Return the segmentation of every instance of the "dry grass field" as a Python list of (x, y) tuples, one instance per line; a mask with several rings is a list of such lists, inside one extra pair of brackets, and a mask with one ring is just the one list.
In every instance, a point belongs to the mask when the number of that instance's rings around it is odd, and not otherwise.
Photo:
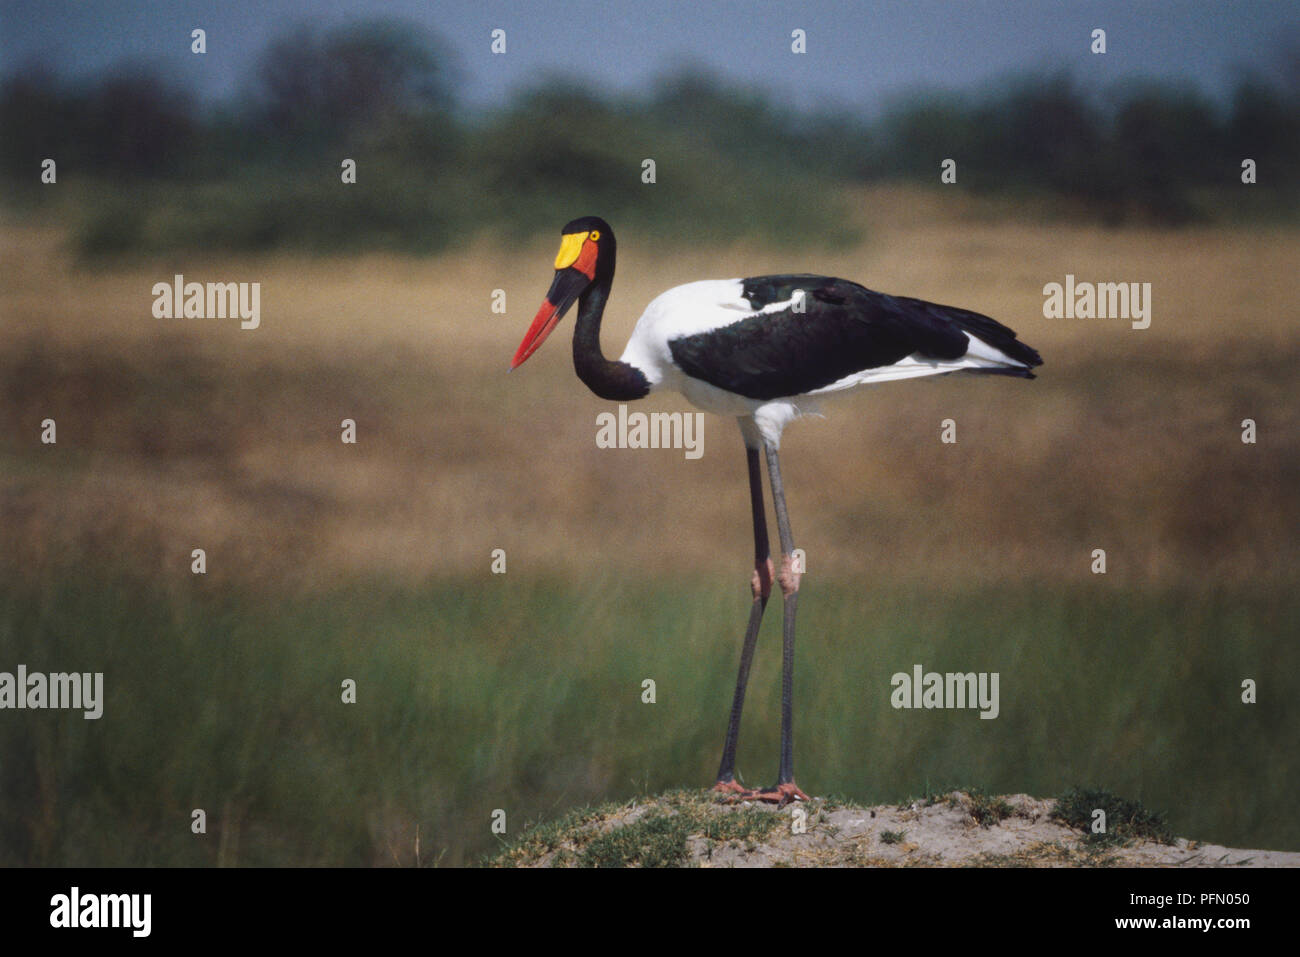
[[(5, 563), (28, 575), (66, 557), (131, 546), (137, 566), (154, 574), (183, 563), (197, 542), (208, 548), (212, 575), (279, 587), (373, 574), (407, 582), (483, 573), (491, 548), (504, 547), (518, 573), (684, 573), (744, 589), (749, 538), (742, 454), (734, 423), (707, 416), (703, 458), (688, 461), (679, 450), (598, 450), (594, 417), (607, 408), (573, 377), (565, 330), (522, 370), (507, 376), (506, 363), (549, 283), (549, 244), (508, 253), (477, 247), (443, 259), (261, 259), (139, 263), (113, 270), (78, 269), (61, 248), (58, 232), (13, 226), (0, 233), (0, 396)], [(743, 248), (661, 254), (625, 235), (603, 341), (616, 356), (644, 304), (665, 287), (695, 278), (807, 269), (842, 275), (876, 288), (978, 309), (1011, 325), (1046, 358), (1037, 382), (950, 378), (889, 385), (825, 403), (826, 419), (808, 419), (787, 431), (785, 458), (796, 532), (813, 574), (852, 580), (1086, 581), (1093, 547), (1107, 549), (1110, 574), (1129, 583), (1282, 584), (1296, 581), (1300, 441), (1294, 387), (1297, 360), (1295, 281), (1300, 235), (1293, 231), (1132, 231), (992, 221), (976, 203), (955, 210), (925, 194), (891, 190), (856, 197), (873, 237), (860, 248), (810, 257)], [(262, 282), (262, 327), (243, 331), (234, 320), (153, 319), (150, 286), (179, 270), (189, 279)], [(1065, 277), (1151, 282), (1154, 319), (1145, 331), (1117, 319), (1043, 319), (1041, 287)], [(39, 446), (39, 422), (57, 419), (58, 447)], [(358, 445), (339, 442), (340, 420), (357, 420)], [(939, 443), (940, 420), (958, 422), (957, 445)], [(1242, 419), (1258, 421), (1258, 445), (1240, 442)], [(654, 410), (687, 409), (677, 396), (650, 399)], [(489, 311), (494, 288), (507, 292), (507, 315)]]

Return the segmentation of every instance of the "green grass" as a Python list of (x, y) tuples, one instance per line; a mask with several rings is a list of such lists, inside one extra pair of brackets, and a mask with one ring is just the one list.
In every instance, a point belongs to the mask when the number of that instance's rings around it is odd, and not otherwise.
[[(83, 571), (52, 576), (38, 590), (7, 585), (0, 593), (0, 670), (105, 672), (105, 714), (98, 722), (67, 712), (4, 712), (0, 720), (0, 865), (300, 865), (465, 864), (574, 807), (711, 784), (724, 728), (748, 597), (712, 583), (597, 579), (576, 583), (495, 576), (431, 584), (417, 592), (360, 584), (290, 599), (218, 591), (189, 576), (152, 584)], [(878, 583), (870, 590), (808, 579), (803, 589), (796, 677), (797, 780), (810, 794), (845, 794), (861, 805), (892, 802), (933, 780), (978, 781), (985, 794), (1060, 794), (1076, 780), (1100, 781), (1168, 813), (1168, 828), (1181, 836), (1239, 846), (1300, 850), (1300, 823), (1292, 812), (1297, 770), (1289, 759), (1300, 661), (1288, 624), (1300, 619), (1300, 597), (1218, 591), (1157, 593), (1099, 587), (934, 593)], [(969, 711), (909, 711), (890, 708), (890, 676), (916, 663), (938, 670), (987, 670), (1001, 673), (1001, 715), (990, 722)], [(748, 784), (771, 783), (778, 751), (780, 612), (765, 621), (741, 734), (740, 771)], [(646, 864), (676, 855), (684, 822), (652, 819), (642, 825)], [(1245, 676), (1260, 681), (1259, 704), (1242, 705), (1238, 686)], [(357, 681), (358, 703), (342, 704), (339, 685), (348, 677)], [(208, 812), (208, 834), (189, 831), (194, 808)], [(641, 681), (657, 682), (657, 704), (641, 703)], [(584, 849), (593, 865), (627, 850)], [(495, 810), (505, 811), (506, 835), (491, 831)]]
[(1013, 809), (1005, 800), (1000, 797), (991, 796), (978, 789), (969, 792), (972, 801), (971, 812), (973, 818), (983, 827), (987, 828), (995, 825), (1013, 814)]
[[(1165, 812), (1150, 810), (1137, 801), (1122, 798), (1102, 788), (1085, 788), (1073, 787), (1060, 797), (1052, 816), (1063, 823), (1085, 832), (1085, 842), (1101, 847), (1125, 845), (1136, 839), (1147, 839), (1172, 844), (1176, 836), (1170, 827)], [(1106, 829), (1097, 833), (1092, 830), (1094, 812), (1099, 809), (1105, 812)]]
[(513, 866), (521, 862), (548, 860), (551, 866), (606, 867), (669, 867), (686, 865), (690, 858), (687, 842), (692, 837), (704, 841), (707, 857), (715, 847), (733, 845), (752, 847), (767, 837), (783, 818), (769, 808), (721, 806), (706, 790), (678, 790), (654, 797), (650, 805), (638, 807), (638, 802), (612, 803), (574, 811), (554, 821), (531, 827), (523, 835), (483, 861), (490, 866)]
[(897, 805), (902, 811), (914, 806), (921, 807), (942, 803), (953, 809), (963, 805), (962, 793), (969, 799), (969, 812), (974, 820), (984, 828), (996, 825), (1014, 813), (1014, 809), (1001, 797), (987, 793), (985, 789), (980, 787), (960, 786), (933, 788), (927, 786), (921, 795), (907, 798)]

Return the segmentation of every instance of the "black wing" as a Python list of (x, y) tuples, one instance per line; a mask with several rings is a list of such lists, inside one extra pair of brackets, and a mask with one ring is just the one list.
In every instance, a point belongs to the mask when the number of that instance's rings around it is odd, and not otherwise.
[[(967, 354), (967, 332), (1029, 367), (1042, 364), (1037, 352), (1017, 340), (1014, 332), (989, 317), (958, 308), (874, 292), (850, 281), (815, 275), (775, 275), (743, 280), (743, 295), (755, 310), (792, 299), (797, 291), (803, 293), (803, 312), (793, 307), (749, 317), (721, 328), (669, 341), (672, 358), (686, 374), (737, 394), (762, 400), (808, 393), (861, 370), (889, 365), (915, 353), (927, 358), (953, 360)], [(1031, 371), (1010, 368), (992, 371), (1033, 378)]]

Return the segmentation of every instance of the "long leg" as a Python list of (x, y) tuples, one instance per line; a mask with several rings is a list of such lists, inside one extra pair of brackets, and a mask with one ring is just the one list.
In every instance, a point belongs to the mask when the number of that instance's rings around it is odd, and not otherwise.
[(793, 705), (792, 701), (796, 604), (801, 574), (796, 568), (793, 554), (795, 547), (790, 527), (780, 470), (778, 452), (772, 445), (764, 443), (782, 553), (781, 569), (778, 579), (783, 596), (782, 718), (780, 764), (777, 785), (759, 793), (764, 800), (776, 800), (783, 804), (795, 799), (807, 800), (807, 796), (794, 784), (793, 763)]
[(734, 781), (735, 759), (742, 709), (754, 651), (763, 613), (770, 593), (774, 572), (770, 554), (762, 487), (762, 470), (758, 449), (746, 446), (754, 537), (754, 571), (752, 579), (753, 601), (744, 640), (738, 676), (715, 790), (736, 793), (746, 793), (745, 789)]

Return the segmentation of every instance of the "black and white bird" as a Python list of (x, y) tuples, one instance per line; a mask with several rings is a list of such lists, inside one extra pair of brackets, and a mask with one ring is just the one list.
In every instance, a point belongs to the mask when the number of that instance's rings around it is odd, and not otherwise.
[[(576, 374), (598, 397), (616, 401), (638, 400), (658, 390), (675, 390), (702, 410), (737, 417), (746, 449), (754, 536), (753, 601), (715, 790), (742, 797), (783, 803), (807, 797), (793, 781), (792, 696), (796, 599), (800, 582), (780, 472), (779, 449), (783, 428), (826, 395), (876, 383), (957, 372), (1005, 375), (1030, 379), (1042, 358), (1009, 328), (986, 316), (959, 308), (875, 292), (843, 279), (801, 274), (693, 282), (669, 289), (651, 302), (640, 317), (620, 359), (605, 359), (599, 343), (600, 324), (615, 272), (616, 242), (609, 224), (597, 217), (582, 217), (565, 225), (550, 290), (510, 364), (514, 370), (536, 351), (576, 300), (579, 306), (572, 345)], [(777, 783), (768, 789), (748, 790), (735, 781), (735, 757), (741, 713), (758, 630), (775, 577), (784, 597), (781, 750)], [(776, 574), (770, 557), (759, 455), (766, 457), (782, 555), (781, 571)]]

